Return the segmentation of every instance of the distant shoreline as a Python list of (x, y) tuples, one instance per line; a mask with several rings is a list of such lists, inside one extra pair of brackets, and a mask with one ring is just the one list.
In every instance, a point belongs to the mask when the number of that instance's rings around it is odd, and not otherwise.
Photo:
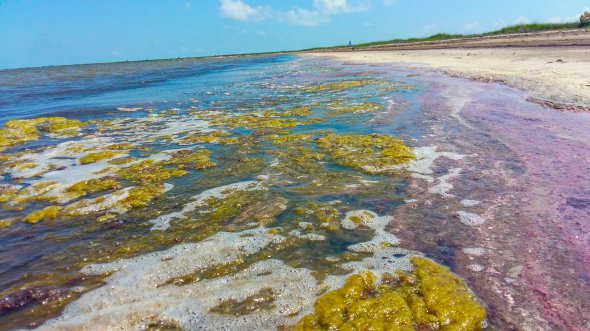
[(583, 29), (570, 30), (548, 31), (518, 34), (473, 37), (414, 43), (384, 44), (360, 48), (346, 47), (318, 50), (302, 53), (306, 56), (328, 56), (342, 61), (356, 63), (384, 63), (430, 69), (454, 76), (481, 81), (500, 83), (526, 91), (529, 95), (529, 100), (550, 108), (566, 111), (586, 112), (590, 111), (590, 48), (590, 31)]

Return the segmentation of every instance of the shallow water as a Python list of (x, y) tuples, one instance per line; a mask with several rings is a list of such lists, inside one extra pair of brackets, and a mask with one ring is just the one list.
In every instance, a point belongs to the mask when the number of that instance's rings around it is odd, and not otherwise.
[[(0, 279), (3, 301), (0, 328), (41, 327), (133, 328), (153, 326), (271, 328), (290, 325), (312, 310), (314, 301), (322, 292), (339, 287), (351, 272), (369, 269), (375, 271), (411, 270), (410, 256), (424, 255), (462, 275), (488, 312), (489, 325), (503, 329), (584, 329), (589, 323), (583, 312), (590, 310), (588, 289), (589, 137), (588, 115), (558, 113), (526, 102), (526, 94), (497, 85), (477, 83), (405, 68), (357, 65), (289, 56), (228, 59), (176, 60), (2, 71), (0, 76), (2, 121), (23, 117), (62, 116), (89, 124), (67, 137), (41, 134), (40, 139), (6, 148), (2, 168), (5, 201), (0, 215)], [(351, 160), (338, 158), (330, 148), (321, 147), (326, 136), (374, 133), (394, 137), (411, 146), (416, 157), (385, 168), (372, 164), (356, 167), (349, 162), (372, 160), (372, 149), (356, 149)], [(274, 295), (270, 305), (249, 310), (240, 304), (228, 314), (216, 313), (216, 303), (244, 300), (269, 288)], [(116, 185), (74, 195), (68, 187), (88, 179), (116, 180)], [(345, 220), (358, 211), (369, 210), (374, 225), (353, 227)], [(57, 216), (27, 223), (27, 216), (47, 206), (61, 206)], [(81, 162), (86, 155), (107, 150), (117, 154), (85, 165)], [(166, 164), (123, 172), (149, 159)], [(178, 152), (189, 149), (200, 159), (178, 161)], [(147, 195), (125, 201), (133, 188), (144, 188)], [(136, 178), (143, 171), (154, 176)]]

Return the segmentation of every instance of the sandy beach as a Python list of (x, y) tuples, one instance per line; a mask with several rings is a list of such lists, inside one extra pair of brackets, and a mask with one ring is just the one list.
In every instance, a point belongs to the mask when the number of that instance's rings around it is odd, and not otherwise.
[(528, 92), (532, 101), (552, 108), (575, 111), (590, 110), (590, 45), (590, 34), (584, 30), (571, 32), (526, 34), (509, 37), (470, 38), (452, 41), (412, 44), (383, 45), (362, 50), (341, 49), (304, 54), (308, 56), (329, 56), (343, 61), (355, 63), (391, 63), (416, 68), (429, 68), (451, 75), (487, 82), (499, 82)]

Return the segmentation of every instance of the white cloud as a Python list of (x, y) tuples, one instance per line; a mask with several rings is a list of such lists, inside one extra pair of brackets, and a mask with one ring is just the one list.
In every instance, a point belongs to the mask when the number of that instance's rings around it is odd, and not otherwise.
[(347, 13), (366, 10), (370, 8), (370, 3), (366, 1), (362, 1), (352, 4), (347, 1), (349, 0), (314, 0), (314, 4), (316, 9), (320, 12), (324, 14), (331, 15), (338, 14)]
[(310, 26), (316, 26), (330, 21), (330, 17), (320, 14), (319, 12), (298, 8), (288, 11), (285, 15), (285, 20), (290, 23), (295, 25)]
[(390, 6), (394, 5), (397, 1), (398, 0), (383, 0), (383, 4), (386, 6)]
[(287, 11), (275, 11), (270, 7), (252, 6), (241, 0), (220, 0), (221, 4), (220, 10), (223, 17), (241, 21), (259, 22), (268, 19), (273, 19), (280, 22), (284, 22), (295, 25), (310, 26), (315, 26), (326, 23), (331, 22), (331, 16), (341, 14), (367, 10), (370, 8), (370, 0), (354, 0), (351, 2), (348, 0), (314, 0), (314, 9), (308, 9), (295, 7)]
[(260, 7), (255, 8), (245, 3), (240, 0), (221, 0), (221, 8), (220, 8), (222, 16), (228, 18), (243, 21), (260, 21), (265, 19), (266, 13), (267, 9)]

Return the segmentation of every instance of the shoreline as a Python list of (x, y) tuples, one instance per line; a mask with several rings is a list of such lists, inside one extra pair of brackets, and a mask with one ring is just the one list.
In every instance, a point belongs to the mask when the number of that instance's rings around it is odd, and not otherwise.
[[(460, 47), (413, 49), (390, 49), (336, 50), (327, 50), (299, 53), (299, 55), (310, 57), (330, 57), (347, 63), (366, 64), (390, 64), (413, 68), (428, 69), (451, 76), (483, 82), (500, 83), (524, 91), (528, 94), (528, 100), (544, 107), (558, 110), (579, 112), (590, 111), (590, 56), (590, 46), (551, 46), (519, 47), (518, 43), (528, 37), (521, 37), (508, 46), (497, 47), (490, 45), (478, 48)], [(536, 34), (527, 38), (538, 38)], [(560, 38), (557, 33), (552, 38)], [(587, 32), (582, 39), (586, 38)]]

